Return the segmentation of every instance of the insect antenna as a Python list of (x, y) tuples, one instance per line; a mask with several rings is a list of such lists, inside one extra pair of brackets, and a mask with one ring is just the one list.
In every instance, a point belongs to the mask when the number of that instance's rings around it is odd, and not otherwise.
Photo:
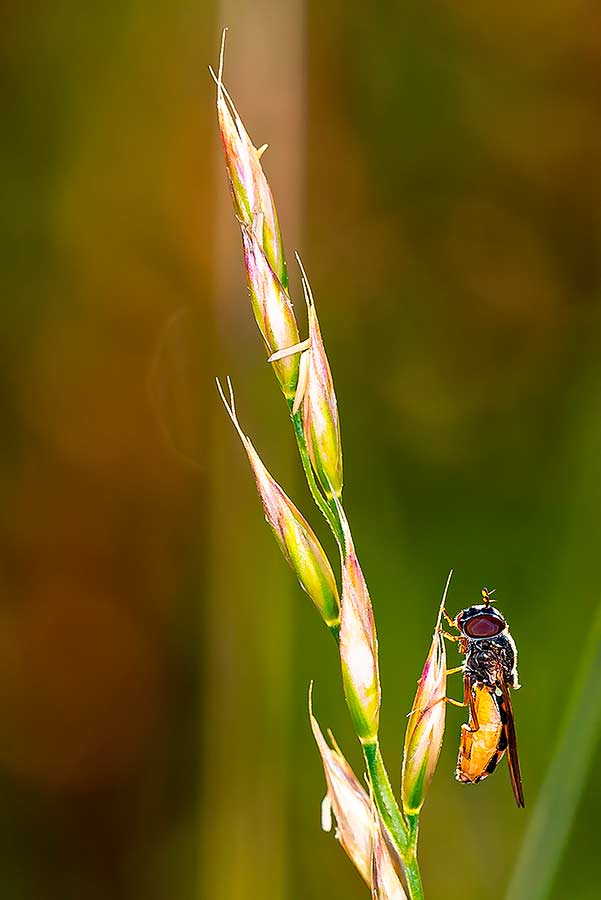
[(486, 606), (490, 606), (493, 601), (491, 599), (492, 594), (495, 593), (495, 589), (489, 590), (483, 587), (481, 592)]

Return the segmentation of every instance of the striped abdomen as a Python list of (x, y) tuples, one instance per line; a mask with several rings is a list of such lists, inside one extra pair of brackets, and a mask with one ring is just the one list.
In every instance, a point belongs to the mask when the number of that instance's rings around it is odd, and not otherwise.
[(484, 779), (493, 772), (504, 754), (507, 746), (507, 739), (505, 725), (507, 721), (502, 697), (497, 696), (494, 688), (473, 683), (470, 688), (472, 696), (473, 710), (476, 714), (477, 721), (474, 720), (472, 709), (470, 709), (469, 723), (462, 725), (460, 745), (456, 771), (456, 779), (464, 783), (476, 783)]

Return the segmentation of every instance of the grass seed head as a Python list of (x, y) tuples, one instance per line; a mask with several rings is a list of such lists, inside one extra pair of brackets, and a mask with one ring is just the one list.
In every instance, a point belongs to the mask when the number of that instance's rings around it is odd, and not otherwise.
[(404, 811), (408, 815), (418, 815), (424, 802), (425, 795), (437, 765), (443, 740), (446, 714), (446, 674), (447, 668), (445, 643), (440, 628), (440, 620), (446, 597), (451, 574), (449, 575), (439, 613), (437, 624), (430, 648), (418, 686), (412, 710), (408, 720), (405, 737), (402, 771), (402, 798)]
[(378, 659), (378, 645), (372, 606), (366, 582), (359, 564), (346, 518), (339, 502), (338, 511), (344, 529), (345, 547), (342, 564), (341, 616), (340, 633), (340, 654), (345, 695), (356, 732), (362, 743), (370, 743), (377, 737), (381, 699)]
[(314, 470), (327, 496), (341, 496), (343, 480), (342, 450), (338, 407), (330, 368), (324, 346), (311, 289), (300, 259), (297, 255), (301, 273), (304, 294), (308, 311), (309, 335), (310, 348), (308, 354), (307, 379), (303, 399), (303, 426), (308, 449)]
[(372, 896), (377, 900), (407, 900), (396, 870), (385, 834), (385, 828), (378, 814), (373, 800), (357, 778), (330, 733), (330, 746), (324, 737), (312, 712), (310, 695), (310, 717), (311, 725), (321, 758), (327, 785), (327, 794), (322, 805), (322, 827), (327, 831), (331, 830), (331, 812), (336, 820), (336, 837), (368, 886), (372, 888)]
[[(242, 234), (247, 281), (254, 315), (270, 355), (299, 343), (299, 334), (295, 317), (291, 302), (281, 282), (276, 276), (256, 235), (256, 230), (243, 225)], [(272, 364), (286, 398), (292, 400), (295, 395), (298, 383), (300, 354), (296, 352), (274, 360)]]
[(213, 73), (217, 86), (217, 108), (219, 125), (228, 176), (235, 212), (241, 224), (253, 227), (258, 216), (262, 216), (260, 228), (257, 237), (270, 265), (279, 281), (286, 287), (288, 282), (284, 252), (277, 213), (270, 188), (260, 161), (267, 145), (257, 149), (252, 142), (230, 96), (224, 86), (222, 81), (226, 30), (223, 31), (218, 74)]
[[(374, 833), (374, 817), (371, 801), (366, 791), (357, 778), (331, 736), (333, 747), (328, 745), (310, 708), (310, 718), (312, 730), (320, 753), (327, 785), (327, 796), (324, 802), (324, 809), (333, 811), (336, 821), (336, 836), (341, 845), (367, 884), (371, 886), (371, 862)], [(322, 827), (329, 831), (331, 825), (327, 815), (322, 815)]]
[(309, 524), (265, 467), (249, 438), (243, 433), (237, 418), (231, 384), (228, 379), (230, 394), (229, 403), (226, 399), (219, 382), (218, 387), (222, 399), (245, 448), (256, 482), (266, 519), (283, 554), (297, 576), (301, 586), (314, 603), (328, 627), (337, 626), (340, 620), (340, 604), (337, 586), (331, 566), (325, 553)]

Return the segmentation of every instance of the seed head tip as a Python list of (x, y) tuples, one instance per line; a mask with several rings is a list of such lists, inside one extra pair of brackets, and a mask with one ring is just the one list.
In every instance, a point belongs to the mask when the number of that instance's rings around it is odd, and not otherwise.
[(219, 61), (218, 76), (218, 87), (221, 87), (222, 83), (222, 79), (224, 63), (225, 45), (228, 28), (224, 26), (222, 33), (220, 51)]

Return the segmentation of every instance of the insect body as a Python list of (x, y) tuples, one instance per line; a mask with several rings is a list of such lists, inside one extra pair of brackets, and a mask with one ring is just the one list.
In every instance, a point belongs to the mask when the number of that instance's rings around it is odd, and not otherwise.
[(461, 632), (459, 636), (445, 635), (458, 643), (459, 651), (466, 656), (464, 668), (464, 705), (469, 707), (469, 721), (462, 726), (460, 746), (455, 778), (464, 783), (476, 783), (491, 775), (507, 750), (509, 769), (514, 795), (518, 807), (524, 807), (524, 797), (518, 757), (513, 712), (509, 690), (519, 688), (517, 669), (517, 651), (505, 619), (499, 611), (491, 606), (490, 592), (483, 588), (482, 593), (483, 603), (462, 610), (453, 621), (447, 616), (448, 621)]

